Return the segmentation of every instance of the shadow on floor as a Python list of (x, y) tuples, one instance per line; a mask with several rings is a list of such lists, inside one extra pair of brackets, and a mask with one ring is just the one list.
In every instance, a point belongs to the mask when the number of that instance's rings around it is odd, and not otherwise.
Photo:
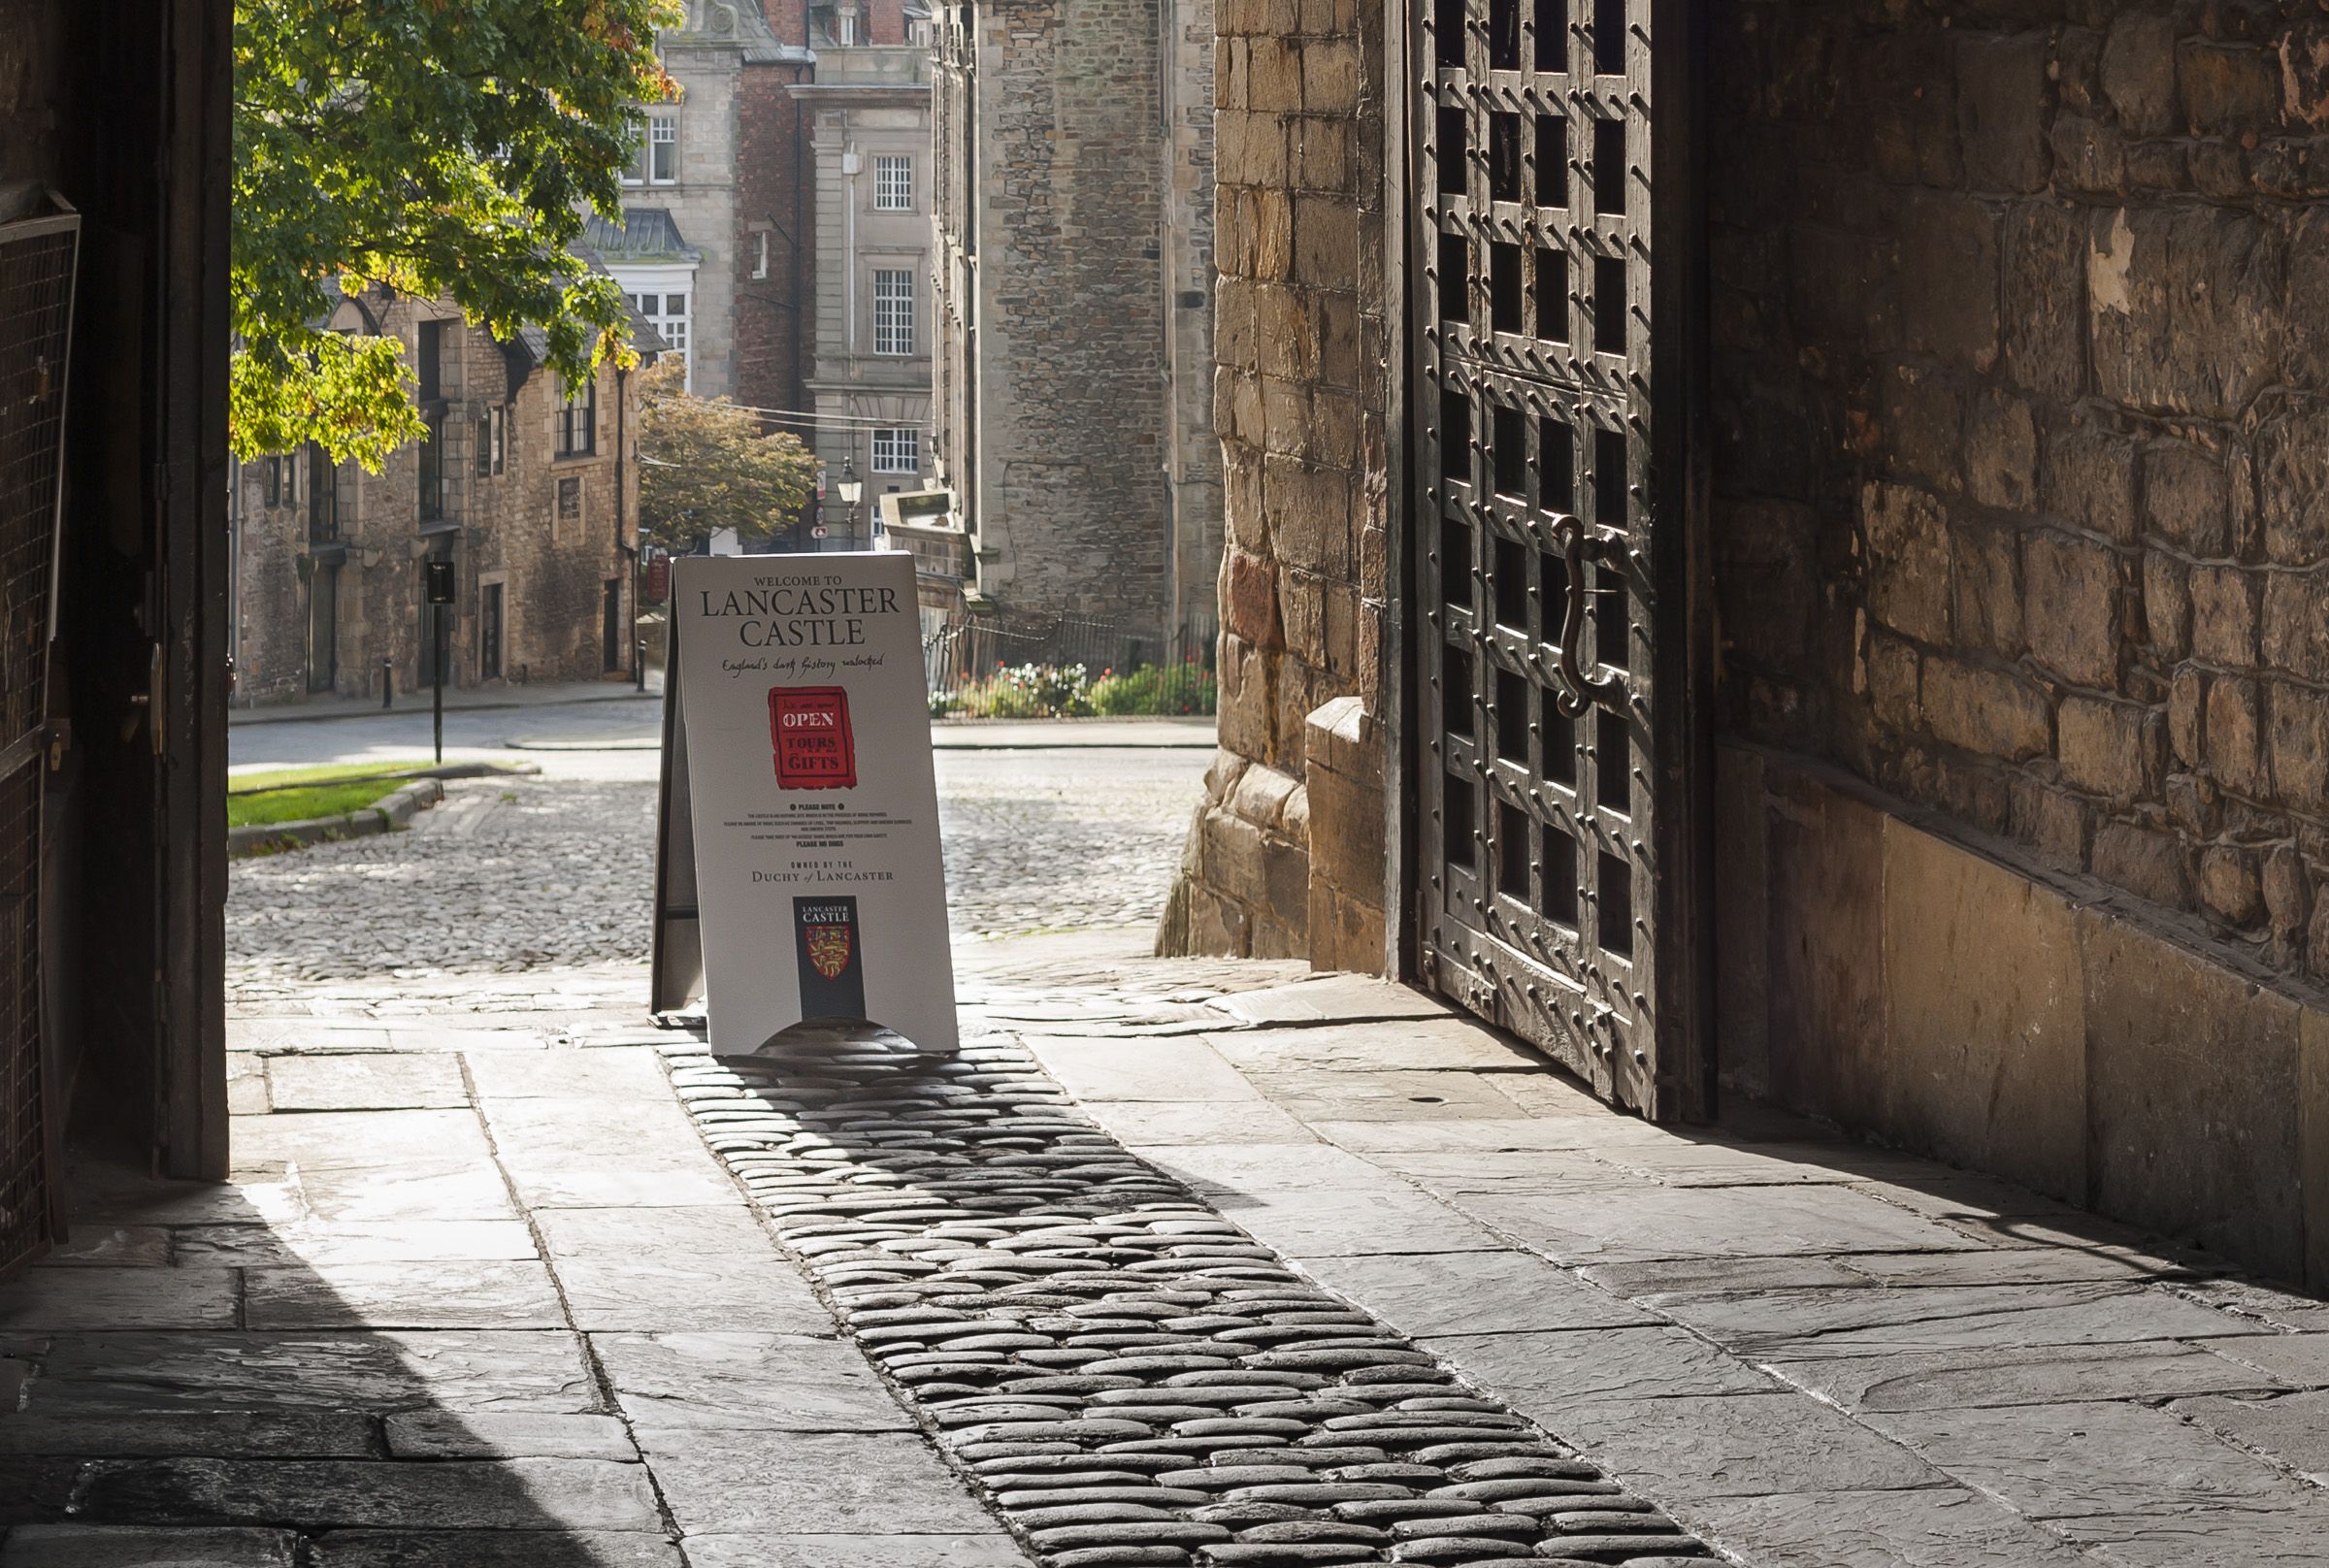
[(607, 1399), (521, 1219), (367, 1220), (361, 1165), (310, 1178), (288, 1162), (246, 1166), (223, 1186), (153, 1181), (119, 1165), (77, 1159), (71, 1166), (73, 1233), (55, 1254), (0, 1290), (0, 1568), (673, 1568), (678, 1562), (646, 1470)]

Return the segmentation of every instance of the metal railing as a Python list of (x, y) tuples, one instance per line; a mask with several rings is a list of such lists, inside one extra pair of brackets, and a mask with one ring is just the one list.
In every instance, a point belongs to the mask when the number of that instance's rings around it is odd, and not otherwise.
[(924, 641), (925, 673), (934, 715), (1014, 718), (1121, 714), (1210, 714), (1216, 710), (1217, 622), (1212, 615), (1197, 615), (1162, 636), (1129, 634), (1119, 625), (1067, 617), (1045, 620), (958, 615), (927, 631)]

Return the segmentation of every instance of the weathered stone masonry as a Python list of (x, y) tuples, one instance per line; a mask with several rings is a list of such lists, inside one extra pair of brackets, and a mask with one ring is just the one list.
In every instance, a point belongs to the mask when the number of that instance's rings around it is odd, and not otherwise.
[(1720, 791), (1722, 1064), (1726, 1080), (2175, 1233), (2198, 1236), (2284, 1276), (2329, 1277), (2329, 1116), (2320, 1070), (2329, 937), (2329, 513), (2322, 508), (2329, 396), (2329, 212), (2321, 207), (2329, 17), (2311, 6), (1991, 4), (1975, 16), (1878, 25), (1866, 5), (1748, 5), (1727, 12), (1714, 186), (1718, 580), (1723, 630), (1722, 721), (1732, 735)]
[[(2000, 0), (1943, 8), (1867, 0), (1742, 0), (1708, 11), (1717, 692), (1717, 1047), (1722, 1082), (2223, 1250), (2279, 1275), (2329, 1279), (2329, 15), (2311, 5)], [(1380, 964), (1380, 909), (1395, 900), (1380, 833), (1384, 725), (1384, 433), (1400, 419), (1379, 256), (1400, 230), (1382, 194), (1381, 28), (1402, 14), (1261, 2), (1222, 9), (1220, 421), (1229, 494), (1222, 748), (1164, 933), (1167, 947), (1307, 955), (1327, 966)], [(1358, 65), (1347, 95), (1328, 58)]]
[(2280, 7), (2028, 3), (1887, 30), (1867, 25), (1852, 4), (1757, 4), (1729, 8), (1715, 180), (1721, 582), (1726, 646), (1725, 717), (1740, 734), (1832, 759), (1877, 784), (2170, 909), (2189, 912), (2276, 970), (2329, 971), (2329, 212), (2319, 126), (2329, 107), (2315, 49), (2329, 47), (2329, 16), (2291, 35)]
[(1271, 956), (1309, 953), (1324, 965), (1380, 972), (1383, 963), (1381, 663), (1387, 592), (1387, 463), (1396, 369), (1386, 357), (1385, 248), (1400, 243), (1383, 204), (1383, 8), (1332, 0), (1221, 0), (1216, 13), (1218, 310), (1215, 422), (1223, 442), (1228, 541), (1221, 578), (1221, 753), (1163, 933), (1165, 947)]

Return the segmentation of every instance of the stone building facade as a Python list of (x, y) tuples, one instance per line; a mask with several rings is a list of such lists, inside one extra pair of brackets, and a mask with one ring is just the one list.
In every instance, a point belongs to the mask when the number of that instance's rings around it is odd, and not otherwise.
[[(627, 180), (622, 222), (590, 221), (586, 240), (672, 351), (686, 354), (691, 393), (731, 399), (813, 444), (833, 477), (851, 460), (871, 490), (921, 488), (930, 467), (930, 145), (927, 10), (906, 0), (693, 0), (682, 23), (658, 41), (664, 64), (680, 90), (674, 102), (641, 106), (641, 151)], [(904, 274), (904, 351), (884, 352), (874, 343), (877, 284), (887, 294)], [(825, 548), (849, 543), (848, 518), (804, 514), (779, 547), (812, 548), (806, 526), (820, 520), (834, 527)], [(871, 506), (860, 506), (855, 537), (870, 537)], [(882, 181), (904, 159), (904, 179)]]
[(609, 364), (574, 399), (542, 363), (540, 338), (503, 344), (445, 304), (373, 296), (342, 301), (335, 325), (399, 337), (418, 376), (420, 406), (434, 435), (396, 451), (377, 475), (350, 462), (334, 467), (316, 448), (238, 465), (234, 504), (236, 702), (246, 705), (297, 701), (311, 694), (377, 698), (390, 679), (398, 694), (415, 692), (434, 678), (422, 562), (451, 560), (457, 597), (445, 621), (446, 683), (452, 687), (591, 679), (633, 674), (637, 493), (635, 376)]
[(1146, 636), (1211, 616), (1220, 547), (1221, 474), (1211, 424), (1213, 224), (1211, 7), (1200, 0), (983, 0), (944, 7), (937, 14), (934, 118), (935, 157), (936, 468), (973, 539), (977, 592), (1007, 613), (1105, 619)]
[(857, 14), (847, 31), (856, 43), (820, 42), (814, 81), (791, 89), (810, 124), (816, 251), (812, 313), (815, 353), (807, 389), (814, 414), (814, 448), (831, 483), (847, 469), (865, 482), (867, 499), (853, 514), (830, 500), (823, 514), (827, 548), (865, 547), (872, 539), (874, 498), (887, 492), (921, 491), (933, 472), (931, 432), (933, 171), (929, 46), (905, 38), (905, 17), (898, 0), (882, 0)]
[[(1774, 1099), (2235, 1255), (2285, 1278), (2329, 1278), (2329, 541), (2320, 453), (2329, 431), (2329, 19), (2311, 7), (2003, 0), (1949, 15), (1863, 0), (1751, 0), (1704, 10), (1703, 178), (1680, 200), (1704, 239), (1706, 331), (1682, 351), (1704, 382), (1703, 506), (1659, 520), (1695, 537), (1714, 658), (1692, 701), (1705, 799), (1707, 1051), (1727, 1093)], [(1414, 212), (1405, 11), (1224, 2), (1220, 14), (1219, 349), (1228, 497), (1221, 749), (1164, 931), (1167, 946), (1307, 956), (1429, 981), (1413, 933), (1421, 836), (1439, 830), (1411, 787), (1427, 611), (1405, 574), (1405, 469), (1439, 411), (1409, 408), (1401, 271)]]
[(813, 69), (805, 10), (795, 0), (779, 0), (774, 16), (757, 0), (688, 0), (683, 23), (661, 34), (658, 47), (666, 70), (679, 89), (676, 100), (641, 108), (641, 147), (625, 180), (624, 220), (619, 226), (594, 219), (585, 238), (672, 350), (687, 355), (689, 391), (759, 405), (797, 408), (802, 376), (800, 335), (792, 307), (806, 279), (801, 275), (812, 242), (800, 228), (806, 215), (789, 194), (798, 166), (799, 116), (786, 90)]

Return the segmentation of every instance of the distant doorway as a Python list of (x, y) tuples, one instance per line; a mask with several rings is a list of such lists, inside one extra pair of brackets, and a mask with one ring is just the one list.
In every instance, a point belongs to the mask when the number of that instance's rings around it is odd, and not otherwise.
[(337, 609), (339, 562), (315, 561), (310, 586), (310, 612), (308, 664), (308, 690), (314, 693), (334, 692), (337, 682)]
[(504, 605), (504, 584), (494, 583), (482, 586), (480, 599), (478, 674), (480, 680), (500, 679), (503, 675)]

